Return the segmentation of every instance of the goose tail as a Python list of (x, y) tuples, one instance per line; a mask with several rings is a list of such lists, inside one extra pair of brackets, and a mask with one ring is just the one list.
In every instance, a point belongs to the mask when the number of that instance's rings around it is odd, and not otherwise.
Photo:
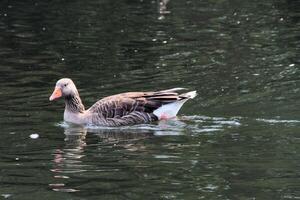
[(191, 91), (180, 95), (179, 96), (180, 99), (174, 102), (163, 105), (154, 111), (153, 114), (158, 117), (159, 120), (164, 120), (176, 117), (177, 114), (183, 105), (187, 100), (195, 98), (197, 96), (197, 92), (195, 91)]

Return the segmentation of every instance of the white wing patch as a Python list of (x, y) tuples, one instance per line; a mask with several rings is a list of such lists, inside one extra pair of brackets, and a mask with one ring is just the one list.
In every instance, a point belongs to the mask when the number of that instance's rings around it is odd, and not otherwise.
[(196, 91), (192, 91), (182, 95), (188, 98), (171, 103), (164, 105), (155, 110), (154, 110), (153, 114), (157, 116), (159, 119), (160, 120), (168, 119), (176, 117), (176, 116), (180, 109), (186, 101), (193, 98), (197, 95)]

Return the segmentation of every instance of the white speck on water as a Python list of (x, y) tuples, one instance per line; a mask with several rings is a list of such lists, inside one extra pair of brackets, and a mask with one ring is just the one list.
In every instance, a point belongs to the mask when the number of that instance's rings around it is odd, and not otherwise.
[(5, 18), (7, 15), (7, 13), (4, 13)]
[(300, 196), (288, 195), (284, 195), (284, 198), (287, 199), (300, 199)]
[(232, 15), (236, 16), (238, 14), (236, 12)]
[(299, 123), (300, 121), (298, 120), (288, 120), (274, 119), (267, 119), (259, 118), (255, 120), (268, 123), (274, 123), (272, 124), (277, 123)]
[(280, 21), (283, 21), (284, 19), (285, 18), (280, 18)]
[(163, 41), (163, 44), (166, 44), (167, 42), (168, 41)]
[(242, 22), (238, 21), (237, 20), (237, 24), (240, 24)]
[(135, 48), (134, 52), (138, 52), (137, 48), (136, 50)]
[(254, 76), (259, 76), (261, 74), (256, 73), (254, 74), (252, 75)]
[(13, 135), (17, 132), (11, 132), (9, 134)]
[(218, 186), (216, 186), (212, 184), (208, 184), (205, 188), (205, 189), (210, 190), (214, 190), (218, 189)]
[(50, 187), (62, 187), (66, 185), (63, 183), (52, 183), (54, 184), (49, 184)]
[(68, 193), (73, 192), (77, 192), (81, 190), (78, 190), (70, 188), (71, 189), (67, 188), (54, 188), (51, 190), (59, 192), (66, 192)]
[(54, 178), (65, 179), (67, 179), (71, 177), (61, 175), (57, 175), (55, 176), (54, 177)]
[(162, 15), (158, 17), (158, 20), (163, 20), (165, 17)]
[(17, 161), (20, 159), (18, 157), (14, 159)]
[(294, 67), (296, 65), (294, 64), (290, 64), (289, 67)]
[(2, 194), (0, 195), (6, 199), (7, 198), (8, 198), (12, 196), (12, 194)]
[(224, 121), (226, 120), (223, 120), (215, 122), (222, 125), (230, 125), (235, 126), (239, 126), (242, 124), (238, 121), (234, 120)]
[(39, 134), (35, 133), (36, 134), (31, 134), (30, 137), (31, 139), (35, 139), (39, 138)]
[(174, 158), (178, 158), (178, 156), (168, 155), (154, 155), (155, 158), (160, 159)]
[(46, 27), (43, 27), (42, 30), (45, 31), (46, 29)]
[(66, 58), (61, 58), (62, 61), (66, 60), (64, 59)]
[(153, 43), (154, 42), (158, 40), (155, 38), (152, 39)]

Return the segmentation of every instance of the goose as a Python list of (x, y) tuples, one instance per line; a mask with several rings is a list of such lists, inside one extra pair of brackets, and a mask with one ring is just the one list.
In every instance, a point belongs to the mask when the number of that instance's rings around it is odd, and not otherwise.
[(64, 117), (64, 121), (80, 125), (92, 125), (113, 127), (149, 123), (160, 120), (166, 120), (175, 117), (182, 106), (187, 100), (192, 99), (197, 95), (196, 91), (191, 91), (186, 93), (178, 94), (178, 91), (184, 90), (184, 88), (176, 88), (152, 92), (127, 92), (106, 97), (98, 101), (88, 109), (86, 110), (79, 95), (79, 93), (73, 81), (68, 78), (62, 78), (56, 82), (55, 88), (52, 94), (49, 98), (50, 101), (56, 100), (60, 98), (64, 98), (65, 104)]

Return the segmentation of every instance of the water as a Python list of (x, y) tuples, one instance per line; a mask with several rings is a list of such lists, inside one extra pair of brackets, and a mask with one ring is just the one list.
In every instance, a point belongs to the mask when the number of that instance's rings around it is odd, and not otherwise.
[[(0, 199), (208, 199), (300, 199), (299, 140), (300, 121), (299, 114), (299, 2), (295, 0), (233, 1), (227, 0), (221, 1), (195, 0), (187, 1), (173, 0), (160, 3), (156, 1), (77, 1), (0, 1), (0, 122), (1, 126), (0, 155)], [(199, 91), (198, 97), (185, 105), (177, 119), (153, 124), (119, 128), (78, 127), (66, 124), (62, 121), (63, 103), (47, 101), (56, 81), (62, 77), (69, 77), (74, 80), (87, 107), (102, 97), (120, 92), (184, 87)]]

